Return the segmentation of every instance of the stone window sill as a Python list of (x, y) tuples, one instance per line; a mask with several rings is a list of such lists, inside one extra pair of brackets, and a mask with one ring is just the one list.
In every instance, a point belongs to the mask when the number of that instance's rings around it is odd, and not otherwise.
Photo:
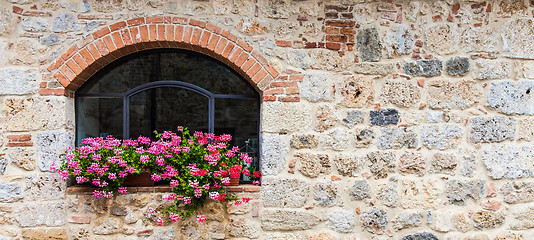
[[(171, 187), (167, 186), (155, 186), (151, 187), (127, 187), (127, 193), (137, 193), (139, 192), (148, 193), (171, 192)], [(237, 186), (229, 186), (225, 187), (228, 192), (232, 192), (236, 193), (243, 192), (260, 192), (261, 187), (249, 184), (245, 184)], [(86, 186), (70, 186), (66, 188), (67, 194), (90, 194), (98, 188)]]

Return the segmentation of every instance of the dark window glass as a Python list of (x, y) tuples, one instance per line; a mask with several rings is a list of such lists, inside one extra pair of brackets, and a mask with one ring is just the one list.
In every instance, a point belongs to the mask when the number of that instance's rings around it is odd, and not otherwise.
[(104, 137), (111, 135), (121, 138), (123, 134), (123, 102), (122, 98), (93, 98), (79, 97), (77, 100), (78, 107), (76, 108), (77, 116), (77, 142), (80, 143), (82, 138), (93, 137)]

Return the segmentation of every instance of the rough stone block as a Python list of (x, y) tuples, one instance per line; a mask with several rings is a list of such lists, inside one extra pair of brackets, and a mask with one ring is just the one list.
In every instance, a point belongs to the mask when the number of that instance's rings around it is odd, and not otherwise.
[(520, 81), (516, 82), (508, 81), (501, 81), (497, 82), (492, 82), (489, 94), (488, 95), (488, 100), (489, 106), (493, 108), (498, 112), (506, 114), (521, 114), (534, 115), (534, 100), (532, 90), (534, 87), (534, 81)]
[(311, 102), (328, 101), (333, 101), (333, 83), (331, 82), (332, 76), (330, 73), (321, 71), (308, 71), (304, 73), (304, 78), (301, 84), (300, 93), (301, 97), (306, 99)]
[(530, 59), (534, 59), (534, 20), (530, 18), (518, 18), (510, 20), (503, 25), (502, 33), (503, 45), (503, 55), (507, 57), (514, 58)]
[(328, 221), (326, 225), (330, 227), (333, 230), (337, 232), (344, 233), (348, 233), (353, 231), (353, 228), (355, 224), (354, 221), (354, 216), (351, 210), (337, 210), (327, 214), (328, 220)]
[(457, 205), (465, 205), (468, 198), (472, 198), (478, 200), (484, 197), (485, 189), (484, 184), (485, 186), (485, 180), (473, 180), (467, 181), (453, 180), (449, 180), (446, 185), (446, 189), (447, 197), (450, 203)]
[(462, 128), (455, 124), (443, 124), (439, 125), (424, 125), (421, 131), (421, 138), (424, 146), (430, 149), (438, 149), (442, 150), (447, 149), (451, 149), (457, 147), (464, 132)]
[(67, 122), (74, 120), (68, 117), (66, 109), (72, 108), (71, 103), (64, 97), (47, 97), (25, 98), (16, 98), (6, 97), (4, 100), (4, 121), (5, 130), (12, 131), (45, 130), (43, 129), (58, 129), (62, 127), (72, 127), (67, 125)]
[(504, 184), (500, 190), (503, 196), (504, 202), (512, 204), (529, 202), (534, 201), (534, 182), (524, 181), (514, 181), (512, 182), (508, 182)]
[(530, 177), (534, 177), (534, 170), (532, 166), (534, 165), (534, 148), (527, 146), (501, 145), (500, 146), (494, 145), (492, 146), (488, 146), (483, 149), (481, 158), (489, 172), (489, 176), (495, 179), (503, 179), (501, 178), (512, 179)]
[(411, 62), (405, 63), (403, 68), (406, 74), (412, 75), (415, 76), (425, 76), (429, 77), (441, 75), (442, 73), (443, 65), (441, 60), (433, 59), (429, 59), (431, 60), (420, 60), (415, 62)]
[(330, 181), (328, 182), (319, 182), (314, 185), (314, 199), (319, 206), (324, 206), (328, 207), (337, 206), (342, 206), (343, 202), (340, 190), (338, 184)]
[(93, 229), (94, 234), (99, 235), (110, 235), (115, 234), (119, 232), (121, 228), (121, 222), (119, 218), (113, 217), (103, 217), (101, 218), (96, 220)]
[(319, 140), (320, 144), (323, 148), (336, 150), (337, 151), (342, 151), (348, 149), (349, 146), (351, 141), (351, 136), (348, 132), (343, 129), (338, 128), (331, 131), (326, 134), (320, 136)]
[(494, 117), (475, 117), (470, 119), (471, 124), (470, 135), (470, 141), (473, 143), (477, 143), (481, 142), (485, 143), (492, 142), (499, 142), (503, 141), (507, 139), (513, 140), (514, 138), (516, 123), (515, 119), (507, 117), (501, 116)]
[(375, 135), (374, 131), (370, 128), (366, 128), (364, 129), (355, 129), (355, 146), (361, 148), (366, 147), (375, 139)]
[(81, 26), (79, 25), (77, 20), (75, 16), (73, 14), (67, 13), (62, 13), (56, 17), (52, 22), (51, 29), (53, 32), (60, 33), (66, 32), (77, 31), (81, 30)]
[(270, 177), (266, 177), (262, 179), (262, 189), (261, 194), (263, 202), (265, 207), (302, 207), (306, 202), (309, 192), (309, 185), (301, 180), (295, 179), (278, 178)]
[(469, 58), (463, 57), (453, 57), (446, 61), (446, 70), (449, 76), (462, 76), (466, 75), (469, 71), (470, 69), (470, 65)]
[(60, 166), (61, 162), (65, 158), (68, 148), (74, 146), (74, 134), (71, 132), (56, 131), (54, 132), (41, 132), (37, 134), (36, 146), (37, 158), (37, 165), (41, 171), (46, 172), (46, 171), (51, 172), (50, 167), (53, 161), (57, 166)]
[(517, 73), (516, 78), (522, 79), (520, 78), (529, 79), (534, 79), (534, 64), (533, 64), (529, 61), (519, 61), (521, 62), (516, 62), (516, 66), (515, 71)]
[(358, 124), (364, 123), (363, 122), (365, 117), (365, 113), (364, 111), (356, 110), (347, 110), (346, 112), (346, 116), (344, 117), (342, 121), (344, 125), (349, 126), (347, 127), (352, 128)]
[(343, 103), (346, 107), (355, 108), (361, 108), (370, 106), (374, 100), (374, 78), (363, 76), (355, 77), (357, 76), (351, 76), (346, 79), (339, 88), (343, 99)]
[(171, 240), (176, 239), (175, 233), (175, 229), (176, 228), (172, 227), (170, 228), (156, 232), (156, 234), (154, 234), (154, 239), (157, 240)]
[(435, 109), (464, 109), (469, 107), (478, 102), (480, 97), (482, 96), (482, 89), (474, 81), (460, 80), (462, 81), (438, 80), (428, 83), (428, 97), (427, 99), (429, 107)]
[(390, 29), (393, 31), (386, 35), (384, 44), (385, 46), (385, 51), (390, 58), (394, 56), (408, 54), (412, 52), (414, 44), (414, 40), (415, 34), (410, 30), (409, 26), (400, 24), (394, 26)]
[(516, 138), (519, 140), (531, 141), (534, 140), (534, 119), (520, 119), (518, 122), (518, 129), (521, 130), (516, 132)]
[(481, 27), (472, 27), (470, 26), (465, 28), (462, 32), (461, 37), (461, 43), (462, 49), (466, 52), (476, 52), (497, 53), (499, 50), (499, 41), (500, 37), (499, 32), (496, 28), (490, 27), (483, 28)]
[(261, 141), (262, 141), (261, 159), (262, 159), (261, 163), (262, 175), (275, 175), (281, 172), (286, 162), (286, 156), (289, 151), (289, 147), (285, 140), (283, 136), (277, 135), (267, 134), (263, 134)]
[(364, 228), (368, 231), (372, 233), (378, 234), (382, 234), (389, 221), (387, 212), (381, 209), (378, 209), (372, 208), (370, 209), (364, 210), (360, 215), (360, 222)]
[(502, 214), (489, 211), (478, 211), (473, 214), (472, 218), (474, 223), (474, 227), (477, 229), (485, 229), (494, 228), (498, 227), (504, 223), (505, 218)]
[(67, 232), (65, 229), (61, 228), (34, 228), (32, 229), (23, 229), (22, 231), (22, 235), (24, 239), (31, 240), (40, 240), (44, 239), (51, 240), (64, 240), (68, 239), (67, 236)]
[(388, 128), (381, 129), (381, 134), (378, 138), (378, 148), (381, 149), (393, 149), (391, 148), (397, 149), (405, 147), (411, 148), (415, 148), (417, 145), (417, 134), (412, 130), (408, 128), (400, 127), (392, 127)]
[(19, 223), (21, 227), (32, 227), (45, 225), (50, 227), (53, 226), (61, 226), (65, 224), (66, 217), (66, 205), (62, 202), (39, 202), (35, 203), (27, 203), (18, 207), (14, 214), (14, 219)]
[(380, 98), (381, 102), (386, 104), (390, 103), (402, 107), (410, 107), (420, 101), (421, 94), (419, 89), (414, 82), (402, 80), (392, 79), (387, 79), (381, 91)]
[(425, 31), (427, 49), (432, 52), (439, 53), (437, 54), (443, 55), (455, 53), (458, 49), (459, 36), (457, 28), (455, 24), (449, 23), (438, 23), (436, 24), (432, 24), (427, 27)]
[(317, 124), (315, 126), (314, 130), (318, 132), (323, 132), (329, 129), (335, 125), (337, 121), (337, 119), (334, 114), (332, 109), (327, 105), (322, 105), (321, 107), (320, 105), (315, 115), (317, 120)]
[(334, 163), (339, 173), (343, 176), (357, 176), (361, 169), (362, 168), (363, 160), (359, 157), (355, 155), (339, 155), (334, 158)]
[(235, 217), (230, 219), (230, 225), (228, 228), (229, 235), (235, 237), (241, 237), (245, 238), (254, 239), (259, 238), (261, 229), (260, 230), (260, 225), (256, 222), (246, 218), (242, 217)]
[(394, 109), (382, 109), (380, 110), (371, 110), (370, 113), (370, 119), (371, 125), (386, 126), (384, 125), (394, 124), (396, 125), (399, 121), (399, 115), (398, 110)]
[(355, 54), (345, 54), (341, 56), (337, 51), (333, 51), (328, 49), (316, 49), (318, 50), (311, 51), (309, 55), (309, 59), (304, 58), (303, 60), (305, 65), (307, 59), (310, 63), (309, 68), (324, 70), (331, 71), (335, 71), (337, 72), (350, 69), (355, 61)]
[(39, 88), (39, 84), (41, 77), (37, 69), (31, 68), (2, 68), (0, 71), (0, 82), (3, 82), (0, 86), (0, 95), (21, 95), (28, 94), (36, 92)]
[(397, 230), (405, 229), (409, 228), (413, 228), (421, 226), (424, 218), (422, 213), (405, 212), (401, 212), (403, 213), (398, 214), (392, 222), (393, 227)]
[(23, 20), (21, 24), (24, 31), (33, 32), (39, 32), (46, 31), (48, 27), (48, 24), (46, 19), (42, 18), (29, 18), (24, 20)]
[(0, 202), (4, 203), (15, 202), (21, 200), (23, 197), (23, 190), (19, 183), (12, 182), (0, 182)]
[(319, 141), (317, 136), (312, 134), (304, 134), (302, 135), (293, 135), (290, 141), (290, 144), (291, 148), (296, 149), (305, 149), (303, 148), (311, 149), (317, 147)]
[(26, 199), (31, 200), (56, 200), (63, 199), (65, 194), (66, 186), (66, 182), (60, 179), (59, 174), (47, 175), (32, 175), (26, 176), (25, 180), (26, 184), (25, 193)]
[(427, 121), (431, 123), (437, 123), (442, 121), (442, 117), (443, 113), (440, 111), (428, 109), (426, 113), (427, 117)]
[(270, 231), (285, 231), (306, 230), (312, 228), (319, 223), (318, 218), (315, 214), (301, 210), (279, 210), (265, 209), (261, 215), (261, 226), (263, 230)]
[(512, 64), (506, 61), (484, 60), (478, 60), (474, 62), (472, 74), (473, 79), (483, 80), (494, 79), (502, 79), (511, 77), (512, 68)]
[(382, 184), (378, 185), (377, 190), (376, 198), (384, 205), (388, 207), (396, 207), (399, 196), (397, 189), (397, 181), (398, 181), (395, 177), (391, 177), (386, 184)]
[(6, 151), (6, 159), (7, 159), (12, 163), (18, 167), (28, 171), (31, 171), (35, 169), (35, 152), (33, 148), (21, 147), (14, 147), (7, 150)]
[(262, 105), (262, 131), (269, 133), (285, 133), (297, 131), (304, 129), (308, 129), (312, 121), (311, 112), (307, 104), (299, 103), (272, 102), (264, 102)]
[(362, 29), (358, 32), (357, 39), (357, 45), (360, 50), (360, 57), (363, 62), (378, 62), (381, 58), (382, 45), (378, 34), (378, 30), (375, 28), (365, 28), (367, 29)]
[(458, 164), (456, 158), (454, 154), (442, 153), (438, 152), (432, 156), (431, 166), (431, 172), (436, 173), (441, 173), (449, 175), (454, 175), (455, 170)]
[(301, 153), (296, 153), (295, 157), (300, 166), (299, 169), (302, 174), (308, 177), (314, 178), (319, 176), (321, 174), (326, 174), (330, 173), (331, 169), (331, 163), (328, 155), (326, 154)]
[(364, 179), (365, 180), (356, 180), (351, 188), (350, 192), (350, 196), (352, 201), (357, 201), (366, 199), (371, 197), (371, 188), (368, 181)]
[(423, 232), (421, 233), (417, 233), (409, 235), (404, 236), (402, 239), (403, 240), (439, 240), (434, 234), (427, 232)]
[(395, 152), (391, 151), (374, 151), (367, 154), (367, 158), (370, 162), (369, 166), (371, 171), (376, 179), (387, 178), (388, 174), (394, 172), (395, 165), (396, 159)]
[(401, 154), (399, 158), (399, 170), (403, 175), (410, 174), (414, 174), (419, 176), (423, 176), (426, 169), (426, 163), (425, 159), (420, 152), (406, 152), (402, 154)]
[(353, 63), (352, 66), (351, 70), (355, 73), (369, 75), (381, 75), (383, 76), (388, 75), (396, 71), (396, 65), (393, 63), (384, 63), (366, 62), (362, 62), (360, 63)]

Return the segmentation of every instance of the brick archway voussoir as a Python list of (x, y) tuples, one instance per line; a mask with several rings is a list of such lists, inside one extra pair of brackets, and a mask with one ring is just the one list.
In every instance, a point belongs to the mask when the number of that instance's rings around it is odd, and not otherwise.
[[(74, 91), (80, 87), (94, 74), (103, 67), (117, 59), (138, 51), (161, 48), (174, 48), (187, 49), (202, 53), (219, 60), (234, 69), (259, 91), (263, 92), (270, 88), (271, 82), (279, 76), (278, 70), (272, 67), (259, 51), (245, 41), (213, 24), (203, 21), (179, 17), (161, 16), (154, 17), (141, 17), (118, 22), (102, 28), (94, 32), (84, 40), (84, 44), (79, 43), (74, 45), (51, 63), (47, 69), (60, 84), (66, 89)], [(44, 86), (41, 90), (41, 95), (57, 95), (58, 89), (48, 89)]]

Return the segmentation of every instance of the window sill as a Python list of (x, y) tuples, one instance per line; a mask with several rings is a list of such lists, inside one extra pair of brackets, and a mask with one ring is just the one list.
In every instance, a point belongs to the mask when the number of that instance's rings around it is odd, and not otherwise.
[[(127, 193), (138, 193), (140, 192), (145, 193), (154, 193), (167, 192), (171, 192), (171, 187), (167, 186), (155, 186), (151, 187), (127, 187)], [(236, 193), (241, 192), (260, 192), (261, 187), (249, 184), (245, 184), (237, 186), (229, 186), (225, 187), (228, 192), (232, 192)], [(98, 188), (83, 186), (69, 186), (66, 190), (67, 194), (89, 194)]]

